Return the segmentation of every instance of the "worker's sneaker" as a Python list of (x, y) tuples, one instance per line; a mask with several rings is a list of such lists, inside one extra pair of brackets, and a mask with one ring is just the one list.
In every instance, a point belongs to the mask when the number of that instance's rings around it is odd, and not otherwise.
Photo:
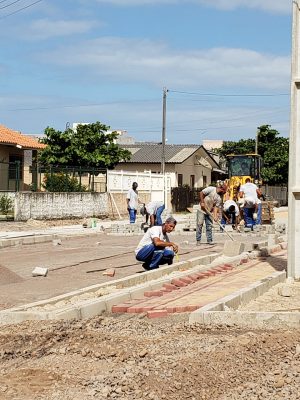
[(197, 241), (196, 244), (196, 246), (200, 246), (201, 245), (201, 241)]
[(209, 245), (215, 245), (216, 243), (212, 241), (206, 243)]
[(146, 271), (150, 270), (151, 268), (150, 269), (149, 264), (145, 263), (143, 263), (142, 266)]
[(256, 220), (257, 218), (257, 213), (253, 213), (253, 220)]

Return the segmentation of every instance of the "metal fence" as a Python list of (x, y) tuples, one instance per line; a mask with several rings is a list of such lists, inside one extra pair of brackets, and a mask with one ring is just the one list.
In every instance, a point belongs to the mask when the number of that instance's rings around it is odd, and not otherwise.
[(199, 204), (199, 195), (201, 191), (204, 188), (191, 188), (187, 186), (183, 186), (185, 187), (175, 187), (171, 189), (171, 201), (172, 207), (175, 212), (180, 212), (185, 211), (190, 207), (194, 205)]
[(261, 189), (267, 200), (271, 200), (278, 201), (279, 206), (286, 206), (288, 203), (288, 187), (286, 186), (276, 186), (262, 185)]
[[(176, 187), (171, 189), (171, 200), (172, 206), (174, 211), (179, 212), (186, 211), (190, 207), (194, 205), (199, 204), (199, 193), (203, 188), (191, 188), (187, 186), (185, 187)], [(278, 206), (286, 206), (288, 203), (288, 190), (287, 186), (273, 186), (263, 185), (261, 189), (267, 200), (271, 200), (278, 201)]]
[(43, 190), (53, 192), (78, 192), (82, 191), (101, 192), (105, 192), (106, 190), (107, 173), (106, 169), (81, 167), (82, 166), (73, 166), (69, 167), (61, 166), (46, 166), (38, 165), (35, 167), (31, 167), (32, 183), (32, 190)]
[(107, 170), (98, 168), (89, 168), (78, 166), (67, 167), (65, 166), (46, 166), (42, 165), (30, 166), (24, 166), (18, 161), (14, 162), (0, 162), (0, 191), (43, 191), (72, 192), (79, 191), (106, 192), (107, 186)]

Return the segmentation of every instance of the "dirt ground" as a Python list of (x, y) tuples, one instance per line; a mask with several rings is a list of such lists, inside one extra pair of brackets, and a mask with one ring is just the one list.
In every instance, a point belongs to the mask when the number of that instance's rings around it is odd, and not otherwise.
[(1, 400), (67, 400), (110, 399), (131, 400), (140, 399), (159, 400), (163, 399), (218, 400), (268, 400), (295, 400), (300, 398), (299, 386), (300, 382), (300, 331), (268, 332), (234, 330), (220, 327), (214, 330), (188, 326), (184, 316), (155, 320), (135, 317), (121, 316), (112, 317), (100, 316), (87, 321), (55, 322), (29, 322), (19, 325), (2, 327), (0, 331), (0, 357), (1, 361), (0, 394)]
[[(0, 326), (0, 400), (87, 400), (91, 399), (148, 400), (296, 400), (300, 399), (300, 330), (274, 331), (251, 331), (220, 327), (212, 329), (188, 325), (186, 314), (152, 320), (138, 315), (104, 315), (85, 321), (27, 322), (18, 325)], [(102, 238), (74, 240), (55, 247), (51, 244), (44, 244), (37, 247), (31, 246), (17, 248), (3, 249), (1, 260), (10, 275), (5, 278), (11, 281), (1, 286), (0, 303), (4, 304), (10, 294), (15, 301), (21, 301), (35, 293), (45, 296), (42, 285), (50, 285), (48, 280), (31, 280), (29, 276), (33, 260), (37, 263), (48, 263), (51, 268), (49, 276), (57, 276), (50, 286), (53, 293), (59, 293), (63, 274), (79, 287), (87, 286), (85, 279), (97, 280), (104, 279), (101, 272), (87, 275), (86, 270), (97, 268), (101, 270), (110, 264), (109, 260), (91, 260), (104, 256), (96, 241), (111, 240)], [(120, 253), (131, 250), (138, 239), (129, 237), (124, 244), (120, 243), (120, 238), (116, 238)], [(120, 259), (120, 266), (129, 262), (124, 255)], [(19, 230), (27, 230), (28, 226), (21, 225)], [(7, 227), (3, 230), (16, 230), (16, 224), (13, 229)], [(26, 284), (26, 289), (18, 285)], [(180, 241), (186, 240), (181, 236)]]

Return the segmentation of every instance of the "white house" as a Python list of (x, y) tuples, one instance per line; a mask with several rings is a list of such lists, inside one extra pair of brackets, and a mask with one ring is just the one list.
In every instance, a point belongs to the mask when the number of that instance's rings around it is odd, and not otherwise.
[[(171, 186), (175, 187), (187, 185), (193, 188), (199, 188), (204, 187), (210, 184), (212, 180), (212, 173), (220, 171), (220, 166), (210, 154), (203, 146), (195, 145), (175, 145), (165, 144), (165, 172), (171, 176)], [(132, 155), (131, 160), (126, 162), (120, 162), (115, 168), (115, 170), (123, 170), (135, 172), (140, 172), (151, 171), (151, 173), (161, 173), (162, 149), (162, 145), (153, 143), (136, 143), (127, 145), (120, 144), (121, 147), (130, 151)]]

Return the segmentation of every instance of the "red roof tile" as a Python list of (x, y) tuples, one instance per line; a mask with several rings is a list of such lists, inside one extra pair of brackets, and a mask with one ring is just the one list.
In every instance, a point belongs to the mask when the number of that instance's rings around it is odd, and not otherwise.
[(38, 141), (31, 137), (20, 133), (20, 132), (12, 130), (2, 125), (0, 125), (0, 144), (13, 145), (18, 145), (23, 147), (21, 148), (30, 149), (42, 149), (46, 147), (44, 144), (38, 142)]

